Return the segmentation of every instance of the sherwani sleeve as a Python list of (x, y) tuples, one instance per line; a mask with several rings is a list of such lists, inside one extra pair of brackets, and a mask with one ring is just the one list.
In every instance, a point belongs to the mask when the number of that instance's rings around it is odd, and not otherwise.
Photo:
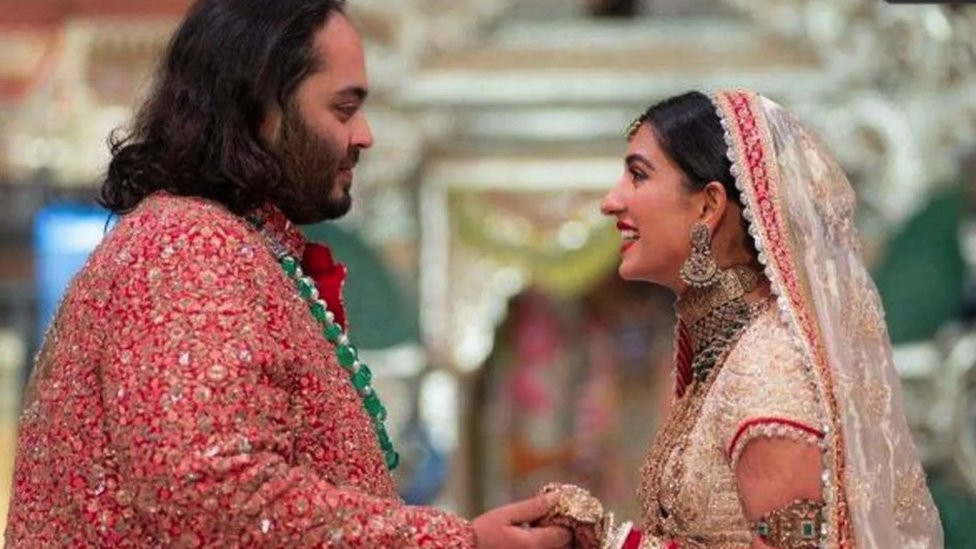
[(297, 451), (290, 420), (297, 389), (273, 348), (287, 342), (269, 329), (269, 319), (285, 313), (262, 286), (274, 264), (260, 247), (249, 245), (245, 228), (207, 223), (205, 219), (174, 227), (160, 221), (153, 242), (129, 246), (117, 259), (123, 267), (110, 303), (114, 337), (104, 350), (101, 371), (107, 435), (117, 474), (114, 485), (125, 537), (153, 544), (184, 546), (351, 547), (472, 547), (476, 542), (469, 522), (436, 509), (403, 505), (396, 497), (376, 497), (351, 486), (338, 486), (326, 480), (310, 464), (294, 459)]

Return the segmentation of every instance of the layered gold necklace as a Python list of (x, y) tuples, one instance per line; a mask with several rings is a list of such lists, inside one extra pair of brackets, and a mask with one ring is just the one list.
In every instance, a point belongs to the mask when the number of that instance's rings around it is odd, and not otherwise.
[(750, 307), (744, 297), (757, 288), (761, 279), (760, 274), (748, 266), (736, 266), (719, 272), (719, 281), (707, 287), (689, 289), (676, 303), (677, 316), (688, 328), (693, 344), (692, 372), (696, 381), (703, 382), (712, 368), (756, 315), (764, 300)]

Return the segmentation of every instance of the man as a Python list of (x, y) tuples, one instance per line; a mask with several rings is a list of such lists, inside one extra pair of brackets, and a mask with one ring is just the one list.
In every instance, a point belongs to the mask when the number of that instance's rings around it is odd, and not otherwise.
[[(202, 0), (192, 8), (171, 42), (155, 87), (127, 138), (112, 141), (113, 158), (102, 190), (102, 203), (122, 216), (72, 284), (46, 338), (25, 397), (6, 544), (10, 547), (125, 546), (560, 547), (570, 540), (562, 528), (521, 528), (545, 514), (552, 502), (539, 498), (496, 509), (471, 521), (434, 509), (406, 506), (397, 499), (390, 471), (398, 460), (382, 422), (386, 413), (344, 332), (338, 295), (342, 274), (325, 251), (307, 244), (294, 225), (338, 217), (349, 211), (353, 171), (360, 153), (373, 143), (363, 110), (367, 89), (361, 41), (336, 0)], [(303, 265), (316, 280), (304, 279), (296, 261), (304, 257)]]

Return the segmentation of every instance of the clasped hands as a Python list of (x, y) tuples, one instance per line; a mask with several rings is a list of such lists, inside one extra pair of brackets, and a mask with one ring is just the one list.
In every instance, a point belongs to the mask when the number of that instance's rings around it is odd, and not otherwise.
[(573, 485), (550, 484), (543, 488), (538, 496), (494, 509), (474, 519), (473, 524), (478, 549), (516, 549), (520, 548), (547, 549), (567, 548), (596, 549), (600, 547), (612, 522), (612, 515), (605, 513), (600, 502), (586, 491)]

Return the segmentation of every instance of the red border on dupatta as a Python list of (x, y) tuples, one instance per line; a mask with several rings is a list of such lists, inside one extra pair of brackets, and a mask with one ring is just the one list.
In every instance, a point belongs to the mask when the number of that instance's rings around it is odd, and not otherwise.
[(846, 458), (840, 419), (830, 369), (819, 328), (807, 293), (804, 289), (792, 261), (794, 255), (789, 239), (789, 231), (779, 206), (779, 174), (775, 159), (766, 154), (767, 147), (773, 147), (766, 125), (761, 122), (756, 94), (744, 90), (717, 93), (717, 100), (724, 102), (723, 110), (733, 115), (734, 120), (726, 120), (727, 128), (735, 141), (736, 164), (741, 172), (739, 177), (749, 177), (750, 188), (742, 191), (748, 196), (751, 189), (754, 203), (748, 206), (755, 220), (761, 217), (762, 223), (758, 224), (769, 266), (778, 278), (789, 305), (790, 313), (800, 328), (811, 359), (823, 382), (828, 414), (830, 418), (833, 442), (831, 446), (833, 465), (831, 472), (833, 486), (834, 524), (830, 546), (853, 547), (854, 543), (847, 503), (844, 476)]

